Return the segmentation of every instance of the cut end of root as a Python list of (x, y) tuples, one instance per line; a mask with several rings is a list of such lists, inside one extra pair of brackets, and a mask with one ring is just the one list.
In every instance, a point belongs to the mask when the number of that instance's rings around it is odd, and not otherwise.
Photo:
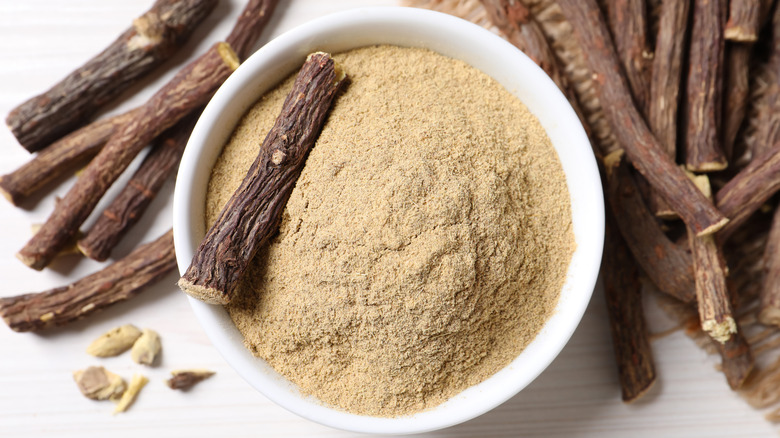
[[(80, 239), (72, 245), (68, 245), (66, 248), (68, 254), (80, 254), (84, 256), (93, 260), (99, 261), (103, 261), (107, 260), (109, 255), (91, 247), (88, 242), (85, 242), (84, 239)], [(62, 252), (65, 253), (65, 250)]]
[(606, 171), (608, 175), (611, 175), (611, 172), (621, 164), (625, 151), (622, 149), (618, 149), (604, 156), (602, 160)]
[(219, 54), (227, 66), (232, 70), (236, 70), (240, 64), (240, 61), (234, 50), (229, 43), (225, 42), (219, 42), (217, 46), (217, 50)]
[(333, 84), (335, 85), (339, 83), (344, 80), (347, 76), (345, 71), (341, 65), (337, 63), (334, 62), (334, 66), (335, 76)]
[(728, 164), (724, 159), (724, 161), (706, 162), (695, 165), (690, 164), (686, 165), (686, 169), (691, 172), (701, 173), (705, 173), (721, 171), (727, 168)]
[(741, 42), (753, 42), (757, 41), (758, 37), (755, 33), (751, 30), (746, 29), (740, 26), (736, 26), (734, 27), (727, 27), (724, 32), (724, 36), (726, 40)]
[(699, 174), (695, 174), (689, 171), (690, 170), (685, 170), (685, 173), (694, 184), (708, 199), (712, 200), (712, 193), (711, 186), (708, 175)]
[(96, 258), (96, 257), (91, 251), (89, 247), (83, 244), (81, 240), (80, 240), (76, 242), (76, 250), (83, 255), (88, 258), (99, 261), (103, 261)]
[(770, 326), (772, 325), (780, 327), (780, 308), (773, 306), (767, 306), (762, 309), (758, 316), (759, 321), (763, 324)]
[(667, 220), (674, 220), (679, 219), (679, 215), (674, 211), (670, 209), (666, 209), (664, 210), (660, 210), (655, 213), (656, 217), (660, 219)]
[(712, 225), (702, 230), (697, 233), (697, 237), (702, 237), (713, 234), (723, 228), (729, 221), (729, 219), (724, 217), (723, 219)]
[(26, 256), (20, 252), (16, 254), (16, 258), (23, 262), (24, 264), (33, 269), (40, 271), (42, 270), (44, 266), (40, 266), (40, 263), (37, 258)]
[[(10, 328), (14, 329), (10, 322), (9, 313), (9, 309), (15, 302), (9, 298), (0, 298), (0, 316), (3, 320)], [(17, 329), (13, 331), (18, 331)]]
[[(12, 204), (15, 206), (18, 206), (18, 204), (11, 193), (4, 188), (0, 186), (0, 193), (5, 198)], [(0, 177), (0, 185), (2, 184), (2, 177)]]
[[(333, 65), (335, 74), (332, 85), (336, 85), (345, 79), (347, 76), (345, 71), (341, 65), (335, 62), (335, 59)], [(310, 61), (313, 57), (318, 56), (322, 56), (326, 58), (332, 60), (332, 55), (326, 52), (318, 51), (309, 54), (306, 58), (306, 62)]]
[(631, 404), (640, 399), (651, 390), (654, 385), (656, 378), (654, 373), (651, 380), (647, 381), (643, 387), (636, 389), (634, 393), (630, 393), (622, 392), (622, 401), (626, 404)]
[(707, 320), (702, 322), (702, 329), (714, 340), (723, 344), (724, 344), (730, 339), (733, 334), (737, 333), (737, 328), (735, 320), (731, 316), (727, 316), (720, 322), (713, 320)]
[(307, 63), (312, 58), (315, 56), (321, 55), (327, 57), (327, 58), (331, 58), (331, 56), (329, 53), (321, 51), (316, 51), (318, 52), (309, 53), (311, 54), (307, 55), (306, 59)]
[(177, 284), (181, 290), (190, 296), (208, 304), (215, 304), (224, 305), (229, 303), (230, 299), (217, 289), (197, 285), (182, 277), (177, 283)]

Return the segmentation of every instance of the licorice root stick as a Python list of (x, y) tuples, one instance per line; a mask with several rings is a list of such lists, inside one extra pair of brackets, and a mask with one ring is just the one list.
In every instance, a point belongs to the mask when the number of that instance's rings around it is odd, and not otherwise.
[(180, 288), (189, 295), (211, 304), (226, 304), (232, 300), (235, 287), (252, 258), (277, 227), (281, 214), (310, 151), (318, 137), (335, 96), (347, 81), (347, 77), (328, 54), (319, 52), (310, 55), (302, 67), (275, 123), (263, 142), (258, 155), (238, 189), (233, 194), (199, 246), (188, 269), (178, 282)]
[[(648, 42), (647, 5), (645, 0), (607, 0), (605, 3), (609, 24), (613, 37), (617, 54), (621, 62), (633, 96), (637, 106), (642, 113), (646, 113), (649, 102), (649, 77), (651, 52)], [(675, 31), (684, 33), (684, 27)]]
[(727, 6), (725, 0), (695, 0), (693, 8), (693, 22), (691, 30), (691, 39), (689, 61), (689, 69), (687, 81), (685, 155), (686, 168), (693, 172), (713, 172), (725, 169), (728, 164), (723, 151), (721, 133), (723, 81), (724, 71), (725, 41), (723, 34)]
[(616, 55), (609, 33), (596, 0), (558, 0), (558, 4), (573, 28), (577, 40), (588, 54), (586, 60), (590, 69), (594, 74), (597, 91), (606, 115), (618, 140), (625, 148), (631, 162), (670, 206), (697, 235), (711, 234), (723, 227), (728, 221), (698, 189), (664, 151), (656, 138), (650, 131), (643, 117), (637, 109), (631, 97), (628, 85)]
[[(85, 256), (98, 260), (104, 260), (109, 257), (113, 248), (134, 224), (139, 220), (170, 174), (174, 171), (183, 151), (200, 111), (194, 111), (191, 115), (157, 139), (152, 151), (145, 159), (132, 178), (121, 192), (102, 213), (94, 224), (78, 242), (79, 249)], [(250, 0), (240, 15), (226, 41), (235, 52), (239, 60), (244, 60), (250, 55), (255, 44), (269, 21), (278, 0)]]
[(749, 65), (753, 47), (749, 44), (737, 43), (728, 43), (726, 48), (725, 67), (726, 72), (724, 90), (722, 138), (723, 151), (728, 161), (735, 158), (735, 144), (738, 133), (743, 123), (748, 105), (749, 99)]
[[(654, 57), (650, 79), (650, 95), (647, 107), (647, 120), (651, 130), (657, 137), (661, 146), (672, 160), (676, 160), (677, 148), (678, 111), (681, 105), (682, 75), (689, 24), (690, 4), (686, 1), (667, 1), (662, 2)], [(668, 219), (676, 218), (676, 214), (656, 191), (651, 191), (650, 205), (656, 216)]]
[(140, 246), (124, 258), (95, 273), (66, 286), (56, 288), (43, 292), (0, 298), (0, 315), (12, 330), (19, 332), (38, 331), (67, 324), (137, 295), (147, 286), (153, 283), (176, 267), (172, 230), (154, 241)]
[[(688, 235), (693, 258), (696, 296), (701, 327), (715, 342), (724, 343), (737, 331), (737, 327), (726, 282), (726, 267), (721, 248), (713, 235), (703, 236), (697, 236), (690, 229)], [(707, 196), (711, 197), (711, 191), (709, 179), (706, 175), (691, 175), (690, 176)]]
[(7, 116), (6, 123), (22, 146), (31, 152), (38, 151), (86, 122), (100, 108), (111, 101), (143, 76), (169, 58), (172, 53), (186, 41), (196, 28), (211, 12), (217, 4), (217, 0), (157, 0), (151, 9), (133, 21), (133, 25), (102, 52), (74, 71), (46, 92), (30, 99), (17, 107)]

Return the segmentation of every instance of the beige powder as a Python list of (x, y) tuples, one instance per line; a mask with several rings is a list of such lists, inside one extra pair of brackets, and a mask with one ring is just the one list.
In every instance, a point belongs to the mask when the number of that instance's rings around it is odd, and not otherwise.
[[(287, 204), (278, 235), (255, 259), (236, 299), (227, 309), (251, 350), (307, 393), (330, 405), (358, 414), (393, 417), (431, 408), (504, 367), (531, 342), (556, 305), (574, 247), (568, 191), (558, 158), (538, 120), (515, 98), (491, 78), (461, 62), (424, 50), (380, 45), (335, 55), (353, 81), (335, 106)], [(257, 103), (241, 121), (214, 168), (207, 197), (207, 224), (212, 224), (250, 166), (293, 81), (287, 80)]]

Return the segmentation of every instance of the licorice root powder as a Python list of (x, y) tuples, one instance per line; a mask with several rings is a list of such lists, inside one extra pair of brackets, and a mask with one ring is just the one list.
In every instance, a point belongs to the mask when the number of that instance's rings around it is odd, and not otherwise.
[[(245, 338), (247, 348), (300, 388), (325, 404), (357, 414), (390, 417), (406, 415), (431, 408), (504, 368), (531, 342), (555, 308), (574, 248), (569, 195), (559, 159), (540, 123), (521, 102), (490, 77), (464, 63), (423, 49), (382, 46), (357, 49), (334, 56), (353, 81), (337, 100), (285, 208), (278, 235), (255, 258), (227, 311)], [(290, 78), (259, 100), (243, 117), (213, 169), (207, 196), (207, 225), (211, 225), (250, 167), (293, 82)]]

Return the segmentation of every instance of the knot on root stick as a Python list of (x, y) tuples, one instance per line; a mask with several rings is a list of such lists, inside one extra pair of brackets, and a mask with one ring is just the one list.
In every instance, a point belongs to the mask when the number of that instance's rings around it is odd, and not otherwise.
[(287, 155), (280, 149), (277, 149), (273, 151), (271, 158), (271, 162), (275, 165), (279, 165), (286, 159)]

